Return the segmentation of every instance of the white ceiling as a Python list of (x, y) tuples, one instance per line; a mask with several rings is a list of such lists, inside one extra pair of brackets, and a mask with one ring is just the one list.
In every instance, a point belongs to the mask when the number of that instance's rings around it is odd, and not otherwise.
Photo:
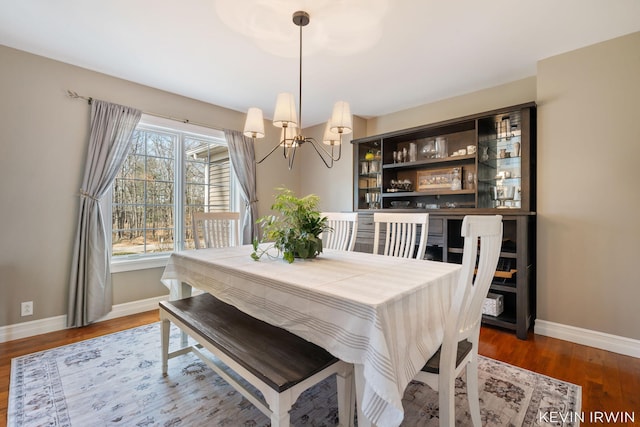
[[(298, 94), (298, 28), (290, 21), (293, 11), (305, 8), (311, 15), (311, 22), (303, 31), (305, 52), (313, 49), (303, 58), (303, 127), (325, 122), (335, 100), (349, 101), (353, 114), (365, 117), (377, 116), (535, 75), (538, 60), (640, 30), (640, 0), (295, 0), (105, 0), (0, 0), (0, 44), (243, 112), (250, 106), (260, 107), (271, 118), (277, 93), (286, 91)], [(287, 57), (272, 54), (258, 44), (274, 47), (262, 36), (262, 43), (231, 29), (220, 17), (226, 6), (234, 3), (246, 8), (240, 16), (247, 19), (242, 26), (267, 31), (275, 30), (269, 24), (274, 23), (291, 43)], [(321, 27), (329, 9), (343, 18), (327, 36), (336, 36), (327, 44), (314, 44), (314, 25)], [(354, 3), (365, 3), (378, 17), (351, 16), (347, 9)], [(346, 47), (338, 53), (332, 47)]]

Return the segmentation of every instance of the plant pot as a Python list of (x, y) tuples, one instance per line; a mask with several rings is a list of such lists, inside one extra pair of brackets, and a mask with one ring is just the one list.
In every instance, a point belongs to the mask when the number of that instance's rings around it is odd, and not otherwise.
[(316, 257), (322, 250), (322, 243), (321, 238), (317, 237), (314, 239), (301, 239), (295, 243), (295, 249), (293, 250), (294, 258), (305, 259), (311, 259)]

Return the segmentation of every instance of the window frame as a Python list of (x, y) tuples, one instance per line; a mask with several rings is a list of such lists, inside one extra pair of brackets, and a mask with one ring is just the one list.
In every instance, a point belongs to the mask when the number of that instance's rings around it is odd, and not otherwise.
[[(222, 145), (229, 147), (224, 132), (220, 130), (147, 114), (143, 114), (137, 127), (147, 130), (179, 134), (174, 149), (175, 166), (174, 175), (174, 204), (175, 216), (173, 249), (168, 252), (124, 255), (113, 257), (112, 198), (113, 184), (101, 202), (105, 220), (105, 230), (108, 238), (111, 273), (165, 267), (172, 252), (185, 249), (185, 198), (184, 191), (186, 184), (184, 174), (185, 159), (184, 140), (184, 135), (196, 138), (213, 138)], [(241, 204), (239, 186), (231, 161), (229, 160), (230, 187), (229, 192), (229, 209), (237, 212)]]

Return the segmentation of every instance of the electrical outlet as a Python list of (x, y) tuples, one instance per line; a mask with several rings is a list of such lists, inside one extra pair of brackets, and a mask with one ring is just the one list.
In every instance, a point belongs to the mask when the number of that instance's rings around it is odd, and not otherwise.
[(22, 302), (21, 305), (21, 316), (29, 316), (33, 315), (33, 301), (28, 301), (26, 302)]

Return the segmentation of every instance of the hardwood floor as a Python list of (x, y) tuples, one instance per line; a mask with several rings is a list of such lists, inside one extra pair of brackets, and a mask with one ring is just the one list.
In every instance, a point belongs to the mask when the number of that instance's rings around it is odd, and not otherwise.
[[(582, 386), (582, 409), (585, 419), (581, 426), (601, 426), (606, 425), (625, 426), (640, 425), (640, 359), (622, 355), (530, 333), (527, 341), (517, 339), (513, 333), (491, 328), (483, 327), (481, 331), (479, 354), (549, 376)], [(98, 323), (87, 327), (60, 331), (4, 343), (0, 343), (0, 426), (6, 425), (11, 358), (83, 340), (158, 321), (158, 312), (155, 310)], [(609, 413), (634, 414), (636, 424), (629, 422), (605, 423), (604, 418)]]

